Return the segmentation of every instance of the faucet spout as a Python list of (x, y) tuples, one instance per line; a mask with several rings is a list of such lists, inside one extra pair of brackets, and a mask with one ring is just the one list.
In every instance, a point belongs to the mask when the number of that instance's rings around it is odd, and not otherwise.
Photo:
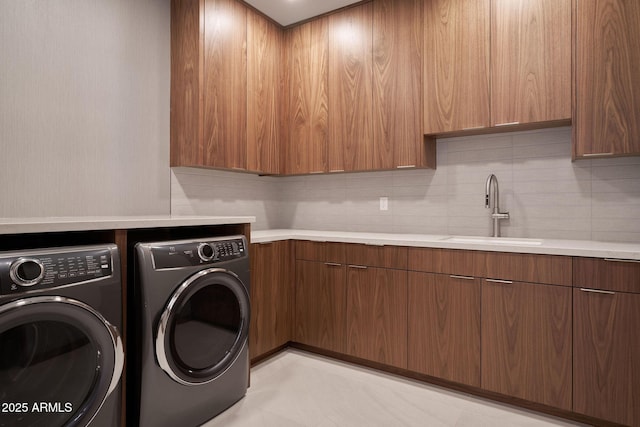
[(499, 207), (499, 189), (497, 177), (493, 174), (490, 174), (487, 179), (485, 193), (485, 208), (490, 208), (493, 204), (493, 211), (491, 215), (493, 226), (492, 237), (500, 237), (499, 220), (509, 219), (509, 212), (500, 212)]

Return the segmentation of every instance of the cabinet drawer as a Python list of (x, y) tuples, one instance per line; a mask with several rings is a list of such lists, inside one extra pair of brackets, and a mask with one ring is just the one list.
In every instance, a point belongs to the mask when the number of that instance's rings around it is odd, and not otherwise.
[(345, 245), (341, 243), (319, 242), (311, 241), (296, 241), (295, 247), (296, 259), (315, 261), (341, 263), (341, 264), (345, 262)]
[(495, 279), (499, 279), (526, 282), (572, 286), (572, 258), (565, 256), (539, 255), (512, 253), (505, 253), (487, 252), (485, 258), (485, 277)]
[(417, 271), (478, 277), (485, 277), (485, 260), (486, 254), (478, 251), (441, 249), (419, 248), (409, 248), (408, 253), (408, 270)]
[(640, 293), (640, 261), (626, 260), (574, 257), (573, 262), (574, 286), (578, 287), (602, 289), (614, 291), (625, 292)]
[(407, 253), (408, 249), (406, 247), (388, 246), (381, 246), (361, 244), (345, 244), (346, 254), (346, 260), (347, 264), (365, 266), (398, 269), (407, 269)]

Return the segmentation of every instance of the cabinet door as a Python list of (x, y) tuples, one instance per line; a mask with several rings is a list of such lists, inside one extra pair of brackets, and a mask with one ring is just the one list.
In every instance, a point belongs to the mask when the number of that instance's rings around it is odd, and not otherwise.
[(573, 408), (576, 412), (626, 425), (640, 425), (640, 294), (612, 293), (596, 293), (578, 289), (574, 289), (574, 345), (573, 354), (574, 388)]
[(373, 138), (372, 109), (372, 6), (370, 2), (329, 16), (329, 130), (329, 171), (353, 171), (380, 168), (374, 161), (380, 158), (375, 151), (375, 147), (372, 143)]
[(574, 124), (574, 157), (594, 155), (640, 154), (640, 71), (640, 2), (624, 0), (581, 0), (576, 2), (577, 27), (575, 40), (576, 46), (576, 98)]
[(347, 274), (347, 353), (357, 357), (389, 365), (406, 369), (407, 365), (407, 275), (406, 271), (356, 266), (348, 266)]
[(204, 29), (204, 83), (203, 87), (204, 105), (204, 166), (237, 169), (246, 169), (247, 91), (246, 47), (247, 41), (246, 32), (247, 12), (245, 6), (234, 0), (205, 0)]
[(286, 241), (263, 244), (251, 244), (251, 320), (249, 340), (250, 358), (254, 358), (277, 348), (292, 340), (293, 310), (293, 281), (291, 275), (294, 266), (292, 258), (291, 243)]
[(279, 101), (281, 94), (280, 52), (283, 48), (282, 31), (275, 25), (257, 13), (249, 10), (247, 22), (247, 134), (247, 169), (263, 173), (279, 173), (279, 134), (280, 128)]
[(417, 372), (480, 388), (480, 301), (481, 281), (475, 278), (425, 273), (409, 272), (408, 283), (408, 369)]
[(571, 338), (572, 330), (572, 299), (571, 288), (558, 286), (521, 283), (498, 283), (485, 280), (482, 286), (482, 372), (482, 388), (492, 391), (568, 410), (572, 408), (572, 346)]
[(203, 36), (200, 30), (200, 22), (203, 11), (198, 0), (173, 0), (171, 4), (171, 69), (170, 122), (170, 167), (202, 165), (203, 160), (202, 131), (202, 80), (203, 68), (202, 45)]
[(511, 123), (527, 123), (571, 119), (571, 0), (492, 0), (491, 39), (491, 69), (492, 77), (491, 104), (492, 126)]
[(422, 0), (378, 0), (373, 3), (373, 136), (374, 154), (377, 158), (373, 163), (379, 168), (388, 169), (398, 167), (417, 167), (426, 166), (425, 151), (421, 126), (422, 112)]
[(431, 0), (424, 3), (424, 134), (434, 134), (476, 128), (488, 127), (490, 123), (489, 89), (490, 43), (490, 0)]
[(345, 310), (346, 304), (345, 267), (340, 264), (298, 260), (296, 264), (296, 312), (295, 341), (300, 343), (336, 352), (344, 353), (345, 345)]
[(284, 172), (288, 174), (297, 174), (323, 172), (328, 171), (327, 158), (328, 130), (328, 30), (326, 18), (320, 18), (291, 29), (286, 33), (289, 102), (288, 109), (288, 130)]

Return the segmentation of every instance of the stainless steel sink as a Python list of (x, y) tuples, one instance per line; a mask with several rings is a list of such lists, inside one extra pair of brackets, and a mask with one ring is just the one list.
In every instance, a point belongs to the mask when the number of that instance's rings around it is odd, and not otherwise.
[(445, 237), (440, 241), (455, 243), (480, 244), (498, 245), (531, 246), (537, 246), (543, 243), (543, 239), (515, 238), (497, 237), (453, 236)]

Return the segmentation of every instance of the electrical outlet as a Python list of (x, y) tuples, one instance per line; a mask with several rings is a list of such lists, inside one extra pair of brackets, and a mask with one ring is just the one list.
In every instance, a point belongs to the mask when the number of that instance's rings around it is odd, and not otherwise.
[(388, 209), (388, 197), (380, 197), (380, 211), (387, 211)]

